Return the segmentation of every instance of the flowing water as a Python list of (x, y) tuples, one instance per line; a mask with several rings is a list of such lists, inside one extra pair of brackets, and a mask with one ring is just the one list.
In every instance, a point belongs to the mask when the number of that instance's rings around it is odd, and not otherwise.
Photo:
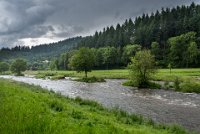
[(144, 117), (149, 117), (158, 122), (165, 123), (177, 123), (189, 129), (190, 130), (194, 130), (200, 132), (200, 94), (186, 93), (181, 93), (172, 91), (160, 90), (156, 90), (142, 89), (138, 90), (127, 87), (121, 85), (125, 80), (108, 79), (105, 83), (84, 83), (80, 82), (72, 81), (68, 79), (62, 80), (46, 80), (27, 77), (4, 76), (0, 76), (0, 77), (5, 78), (11, 79), (22, 82), (30, 84), (38, 85), (49, 90), (52, 90), (66, 96), (73, 97), (73, 98), (78, 96), (85, 99), (89, 99), (94, 100), (102, 104), (107, 107), (118, 107), (122, 109), (131, 113), (136, 113), (146, 116)]

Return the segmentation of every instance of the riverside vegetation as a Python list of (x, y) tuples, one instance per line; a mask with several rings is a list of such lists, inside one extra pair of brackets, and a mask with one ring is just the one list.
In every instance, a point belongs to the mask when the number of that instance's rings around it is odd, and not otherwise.
[[(160, 81), (164, 82), (164, 83), (161, 88), (168, 89), (174, 89), (181, 92), (193, 92), (200, 93), (200, 83), (199, 85), (200, 77), (200, 69), (196, 68), (190, 69), (172, 69), (170, 72), (170, 69), (158, 69), (156, 73), (152, 78), (152, 80), (157, 82), (159, 83)], [(78, 73), (74, 71), (26, 71), (25, 74), (30, 75), (35, 75), (36, 78), (44, 78), (48, 77), (55, 80), (56, 79), (62, 79), (66, 77), (75, 77), (84, 78), (84, 73)], [(127, 69), (116, 69), (112, 70), (95, 70), (87, 74), (89, 78), (94, 76), (98, 78), (109, 79), (128, 79), (129, 77), (129, 70)], [(174, 88), (174, 84), (170, 85), (170, 81), (171, 82), (173, 83), (178, 77), (179, 84), (178, 84), (180, 88)], [(160, 88), (160, 86), (152, 86), (155, 88)]]
[(16, 82), (10, 80), (0, 79), (0, 105), (1, 103), (0, 112), (0, 133), (34, 133), (40, 134), (44, 133), (49, 134), (60, 133), (58, 134), (67, 133), (82, 133), (80, 134), (89, 133), (117, 133), (121, 134), (123, 133), (152, 134), (187, 134), (188, 132), (179, 126), (175, 125), (165, 125), (156, 123), (149, 119), (146, 119), (139, 115), (132, 114), (131, 115), (118, 109), (109, 110), (103, 107), (99, 104), (95, 102), (87, 100), (83, 100), (79, 98), (71, 99), (47, 90), (41, 88), (37, 86), (32, 86), (27, 84)]

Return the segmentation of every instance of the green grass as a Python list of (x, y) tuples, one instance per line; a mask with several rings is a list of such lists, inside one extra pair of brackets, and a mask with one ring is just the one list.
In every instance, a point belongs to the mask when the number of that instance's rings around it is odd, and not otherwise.
[[(128, 70), (123, 69), (125, 70), (120, 69), (122, 70), (118, 69), (120, 70), (95, 70), (93, 71), (88, 73), (88, 77), (92, 77), (94, 76), (98, 78), (111, 79), (121, 79), (128, 78), (129, 76)], [(78, 73), (75, 71), (27, 71), (24, 73), (31, 75), (36, 75), (37, 78), (43, 78), (47, 76), (49, 76), (49, 74), (53, 75), (54, 76), (61, 75), (59, 76), (72, 77), (78, 77), (82, 78), (86, 75), (83, 73)]]
[[(171, 74), (169, 69), (159, 69), (154, 77), (154, 80), (160, 80), (173, 81), (177, 76), (184, 80), (191, 79), (191, 78), (195, 80), (196, 80), (196, 77), (200, 77), (200, 68), (196, 69), (172, 69), (172, 70)], [(90, 77), (94, 76), (100, 78), (102, 78), (107, 79), (105, 78), (114, 79), (125, 79), (129, 78), (129, 71), (126, 69), (120, 69), (116, 70), (117, 69), (113, 70), (95, 70), (89, 73), (88, 72), (88, 77)], [(77, 73), (74, 71), (27, 71), (26, 74), (34, 75), (43, 77), (48, 76), (54, 76), (58, 75), (72, 77), (84, 77), (84, 73)]]
[(109, 110), (103, 107), (99, 104), (93, 101), (85, 100), (79, 99), (81, 98), (72, 99), (56, 94), (52, 91), (48, 91), (41, 88), (37, 86), (33, 86), (26, 84), (15, 82), (10, 80), (0, 79), (0, 132), (3, 134), (14, 134), (12, 133), (21, 134), (65, 134), (63, 133), (72, 134), (103, 134), (114, 134), (118, 133), (121, 134), (125, 133), (136, 134), (183, 134), (187, 133), (184, 129), (176, 125), (169, 126), (158, 124), (150, 120), (145, 119), (141, 116), (135, 115), (136, 114), (130, 115), (118, 109)]
[(169, 69), (159, 69), (154, 78), (154, 80), (158, 80), (173, 81), (177, 78), (175, 77), (178, 77), (183, 81), (191, 80), (196, 81), (198, 81), (197, 78), (200, 78), (200, 68), (197, 68), (193, 69), (172, 69), (172, 72), (170, 73)]

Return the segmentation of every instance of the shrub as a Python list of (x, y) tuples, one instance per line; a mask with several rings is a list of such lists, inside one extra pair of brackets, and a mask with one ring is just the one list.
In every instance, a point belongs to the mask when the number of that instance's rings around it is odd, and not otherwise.
[(66, 76), (64, 75), (55, 75), (57, 76), (53, 76), (52, 75), (51, 80), (58, 80), (65, 79)]
[[(143, 86), (141, 84), (140, 88), (147, 88), (156, 89), (160, 89), (161, 87), (161, 85), (153, 82), (149, 82)], [(138, 86), (136, 82), (132, 81), (127, 81), (122, 84), (125, 86), (137, 87)]]
[(178, 77), (176, 77), (174, 83), (174, 87), (176, 91), (180, 91), (180, 81)]
[(169, 81), (165, 81), (163, 87), (163, 88), (167, 90), (168, 89), (170, 89), (170, 86)]
[(137, 85), (134, 81), (130, 80), (128, 81), (127, 81), (122, 84), (123, 86), (127, 86), (136, 87)]
[(94, 77), (86, 77), (78, 79), (76, 79), (76, 81), (90, 83), (100, 82), (104, 82), (106, 81), (102, 78), (98, 78), (93, 76)]
[(147, 87), (153, 89), (161, 89), (161, 85), (157, 83), (153, 82), (149, 82)]
[(130, 76), (132, 81), (135, 81), (135, 84), (140, 88), (144, 88), (149, 86), (149, 82), (152, 76), (155, 72), (156, 71), (155, 64), (155, 59), (154, 57), (149, 50), (145, 50), (137, 52), (135, 56), (131, 59), (131, 62), (128, 66), (128, 67), (130, 70)]
[(186, 82), (188, 83), (182, 83), (180, 84), (180, 88), (182, 92), (188, 92), (193, 93), (191, 92), (200, 93), (200, 84), (198, 83)]

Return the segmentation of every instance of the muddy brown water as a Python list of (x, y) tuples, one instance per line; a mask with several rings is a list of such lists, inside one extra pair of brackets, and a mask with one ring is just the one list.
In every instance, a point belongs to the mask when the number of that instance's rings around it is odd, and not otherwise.
[(181, 125), (185, 127), (190, 130), (194, 130), (200, 133), (200, 94), (190, 93), (181, 93), (172, 91), (160, 90), (156, 90), (142, 89), (138, 90), (128, 87), (122, 86), (122, 84), (125, 80), (108, 79), (103, 83), (85, 83), (68, 80), (67, 79), (63, 80), (49, 80), (39, 79), (28, 77), (3, 76), (0, 76), (2, 78), (13, 79), (13, 80), (35, 85), (38, 85), (49, 90), (53, 90), (53, 91), (61, 93), (63, 95), (68, 96), (73, 98), (78, 96), (84, 99), (89, 99), (94, 100), (100, 103), (109, 108), (118, 107), (128, 112), (133, 113), (137, 113), (161, 123), (176, 123)]

